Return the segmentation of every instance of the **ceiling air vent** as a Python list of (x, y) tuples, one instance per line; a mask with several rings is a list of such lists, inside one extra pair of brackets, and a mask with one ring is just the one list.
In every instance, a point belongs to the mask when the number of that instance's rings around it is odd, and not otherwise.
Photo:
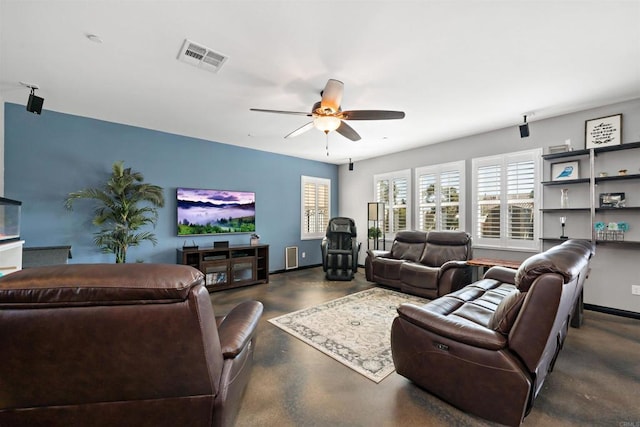
[(185, 40), (178, 56), (178, 60), (212, 72), (217, 72), (224, 64), (228, 59), (228, 57), (187, 39)]

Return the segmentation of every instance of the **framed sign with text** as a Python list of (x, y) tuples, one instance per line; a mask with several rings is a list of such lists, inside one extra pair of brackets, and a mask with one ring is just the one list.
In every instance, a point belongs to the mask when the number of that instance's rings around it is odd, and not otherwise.
[(622, 114), (609, 116), (585, 121), (585, 148), (588, 149), (621, 144), (622, 132)]

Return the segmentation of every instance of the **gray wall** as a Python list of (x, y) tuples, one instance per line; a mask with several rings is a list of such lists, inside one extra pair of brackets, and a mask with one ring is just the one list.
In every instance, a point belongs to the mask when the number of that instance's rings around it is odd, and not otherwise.
[[(363, 248), (367, 246), (366, 235), (367, 225), (366, 210), (367, 202), (374, 201), (373, 178), (376, 174), (462, 160), (466, 160), (466, 202), (467, 210), (466, 229), (471, 230), (471, 205), (472, 191), (471, 158), (487, 156), (563, 144), (569, 138), (574, 149), (584, 149), (584, 132), (585, 120), (619, 113), (623, 113), (623, 142), (640, 142), (640, 99), (537, 121), (530, 121), (531, 137), (521, 139), (516, 125), (508, 128), (462, 138), (382, 157), (355, 162), (354, 171), (349, 171), (346, 164), (339, 169), (340, 192), (339, 199), (340, 215), (353, 218), (356, 222)], [(585, 290), (585, 303), (640, 313), (640, 296), (631, 296), (631, 284), (640, 284), (636, 268), (640, 253), (637, 249), (616, 249), (599, 245), (592, 265), (593, 269)], [(487, 250), (476, 248), (473, 255), (509, 259), (522, 260), (532, 254), (523, 252)], [(634, 157), (629, 163), (629, 173), (640, 173), (640, 150), (633, 150), (627, 154)], [(631, 227), (640, 229), (640, 213), (630, 213), (627, 221)], [(365, 250), (360, 253), (360, 263), (364, 262)], [(640, 206), (640, 191), (636, 190), (639, 201), (633, 206)], [(589, 237), (589, 229), (583, 234)], [(414, 211), (412, 217), (417, 217)]]

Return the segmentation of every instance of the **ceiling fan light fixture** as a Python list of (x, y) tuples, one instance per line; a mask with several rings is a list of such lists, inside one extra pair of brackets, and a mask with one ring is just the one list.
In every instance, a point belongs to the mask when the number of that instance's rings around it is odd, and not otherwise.
[(272, 110), (251, 108), (250, 110), (254, 111), (305, 116), (312, 117), (311, 121), (285, 136), (285, 138), (289, 138), (297, 136), (313, 128), (318, 129), (325, 133), (328, 138), (328, 133), (335, 130), (340, 135), (352, 141), (357, 141), (361, 140), (360, 135), (346, 123), (350, 120), (380, 120), (401, 119), (405, 117), (405, 113), (401, 111), (373, 110), (352, 110), (342, 111), (341, 107), (341, 103), (343, 91), (343, 82), (333, 79), (329, 79), (324, 89), (321, 93), (321, 101), (315, 102), (310, 112)]
[(314, 126), (318, 129), (326, 133), (336, 130), (340, 126), (341, 122), (339, 118), (332, 116), (316, 116), (313, 120)]

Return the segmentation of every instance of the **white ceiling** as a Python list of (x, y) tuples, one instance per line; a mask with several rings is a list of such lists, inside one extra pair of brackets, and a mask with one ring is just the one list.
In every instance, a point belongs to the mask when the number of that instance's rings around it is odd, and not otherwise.
[[(535, 113), (530, 121), (640, 97), (640, 1), (524, 1), (239, 1), (126, 1), (0, 0), (0, 94), (5, 101), (26, 105), (28, 91), (18, 81), (39, 84), (45, 109), (68, 113), (304, 158), (342, 164), (456, 138), (520, 124), (524, 113)], [(343, 109), (385, 109), (406, 111), (405, 120), (349, 122), (363, 139), (354, 143), (334, 132), (329, 135), (329, 157), (325, 151), (325, 134), (314, 129), (292, 140), (282, 137), (307, 122), (307, 117), (251, 112), (249, 108), (309, 111), (329, 77), (344, 81)], [(230, 57), (217, 75), (176, 60), (185, 37)], [(89, 41), (85, 35), (96, 34), (104, 41), (100, 44)]]

